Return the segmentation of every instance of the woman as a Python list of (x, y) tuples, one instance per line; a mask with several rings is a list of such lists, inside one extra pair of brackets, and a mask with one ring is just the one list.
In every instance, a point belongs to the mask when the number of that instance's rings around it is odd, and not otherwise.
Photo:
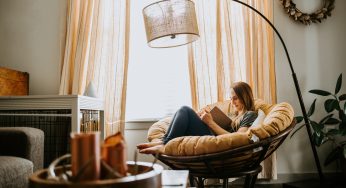
[(177, 137), (186, 136), (220, 135), (225, 134), (232, 132), (246, 132), (248, 128), (252, 125), (253, 121), (256, 119), (257, 115), (254, 111), (255, 111), (253, 94), (251, 88), (247, 83), (243, 82), (237, 82), (232, 85), (231, 90), (231, 103), (235, 111), (233, 116), (231, 116), (232, 122), (229, 129), (225, 130), (215, 123), (208, 109), (203, 109), (197, 113), (192, 109), (185, 106), (179, 109), (174, 116), (165, 136), (163, 138), (162, 142), (144, 143), (137, 145), (140, 153), (153, 154), (158, 152), (162, 152), (163, 146), (171, 140)]

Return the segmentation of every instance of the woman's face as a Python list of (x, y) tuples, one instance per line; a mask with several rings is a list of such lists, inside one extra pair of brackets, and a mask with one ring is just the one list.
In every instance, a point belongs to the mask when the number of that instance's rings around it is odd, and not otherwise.
[(243, 110), (244, 106), (236, 94), (232, 88), (231, 91), (231, 102), (233, 107), (233, 109), (234, 107), (237, 112), (241, 112)]

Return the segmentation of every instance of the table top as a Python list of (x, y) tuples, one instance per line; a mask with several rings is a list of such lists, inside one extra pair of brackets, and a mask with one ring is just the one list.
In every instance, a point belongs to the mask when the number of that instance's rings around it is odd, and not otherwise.
[(164, 170), (162, 174), (162, 187), (165, 188), (169, 188), (173, 187), (178, 188), (185, 188), (187, 187), (188, 175), (189, 174), (188, 170)]
[[(112, 185), (116, 185), (116, 187), (131, 187), (132, 183), (136, 181), (135, 183), (141, 183), (140, 187), (152, 187), (153, 183), (154, 183), (156, 187), (161, 185), (161, 188), (186, 188), (188, 184), (188, 180), (189, 170), (163, 170), (162, 166), (155, 164), (158, 166), (154, 166), (155, 171), (149, 172), (152, 175), (146, 174), (139, 174), (138, 179), (134, 176), (125, 177), (119, 181), (115, 179), (107, 179), (106, 182), (98, 181), (76, 182), (77, 183), (56, 182), (46, 179), (48, 171), (48, 169), (42, 169), (37, 171), (32, 175), (31, 175), (29, 179), (30, 183), (30, 187), (49, 187), (50, 184), (59, 185), (59, 184), (64, 185), (64, 187), (74, 188), (78, 188), (85, 187), (85, 185), (89, 185), (86, 187), (104, 187), (99, 185), (105, 185), (113, 187)], [(59, 177), (62, 173), (63, 166), (56, 167), (55, 171)], [(70, 170), (70, 165), (65, 169)], [(161, 175), (161, 182), (157, 182), (160, 180), (159, 176)], [(132, 184), (136, 187), (140, 184)], [(143, 167), (145, 162), (139, 162), (143, 163)]]

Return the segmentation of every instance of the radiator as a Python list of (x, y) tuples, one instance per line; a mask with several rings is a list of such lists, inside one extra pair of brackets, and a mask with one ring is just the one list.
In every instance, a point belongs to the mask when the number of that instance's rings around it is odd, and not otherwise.
[(93, 98), (81, 96), (72, 95), (70, 96), (31, 96), (9, 97), (0, 97), (0, 127), (33, 127), (43, 130), (45, 135), (44, 146), (44, 166), (47, 167), (56, 158), (70, 152), (70, 135), (71, 131), (76, 132), (83, 132), (100, 131), (103, 139), (104, 131), (103, 124), (103, 104), (101, 100)]

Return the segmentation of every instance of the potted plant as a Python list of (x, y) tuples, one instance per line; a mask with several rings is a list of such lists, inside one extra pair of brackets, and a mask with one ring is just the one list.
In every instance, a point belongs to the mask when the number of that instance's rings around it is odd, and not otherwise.
[[(346, 141), (339, 141), (339, 138), (346, 138), (346, 94), (340, 94), (342, 83), (342, 75), (341, 73), (337, 80), (335, 91), (333, 92), (317, 89), (311, 90), (308, 92), (321, 96), (324, 101), (324, 108), (327, 115), (320, 120), (316, 121), (310, 117), (315, 113), (315, 106), (317, 98), (314, 100), (309, 109), (308, 114), (308, 119), (312, 128), (313, 132), (313, 141), (316, 146), (320, 146), (327, 142), (333, 142), (336, 146), (327, 156), (326, 160), (324, 162), (324, 166), (328, 165), (334, 161), (340, 158), (342, 165), (343, 170), (345, 174), (346, 162), (345, 164), (346, 152)], [(296, 116), (297, 124), (302, 123), (303, 117), (301, 116)], [(291, 137), (298, 131), (306, 124), (302, 124), (292, 133)]]

